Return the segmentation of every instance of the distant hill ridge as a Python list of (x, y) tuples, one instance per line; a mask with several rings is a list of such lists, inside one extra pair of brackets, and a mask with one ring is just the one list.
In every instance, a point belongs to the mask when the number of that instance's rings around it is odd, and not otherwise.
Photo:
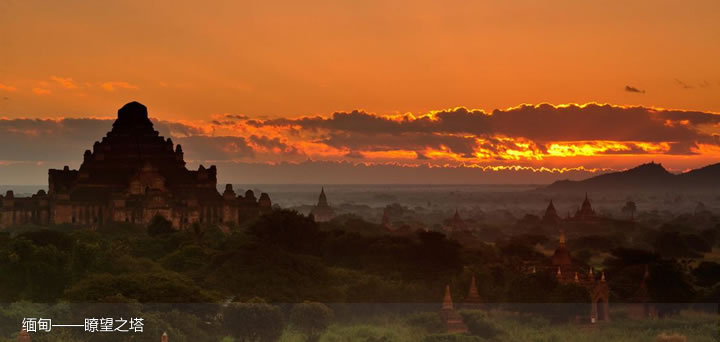
[(598, 191), (621, 190), (698, 190), (715, 191), (720, 190), (720, 163), (710, 165), (679, 174), (670, 173), (659, 163), (650, 162), (628, 170), (604, 174), (579, 181), (563, 180), (555, 182), (539, 190), (558, 191)]

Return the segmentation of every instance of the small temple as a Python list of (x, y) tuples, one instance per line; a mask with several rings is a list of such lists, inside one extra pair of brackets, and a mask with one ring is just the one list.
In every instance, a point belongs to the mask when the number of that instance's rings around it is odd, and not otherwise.
[(556, 224), (560, 222), (562, 220), (558, 214), (556, 210), (552, 200), (550, 200), (550, 202), (544, 214), (542, 219), (542, 223), (547, 224)]
[(461, 316), (455, 309), (451, 295), (449, 285), (446, 285), (445, 292), (441, 309), (440, 314), (445, 325), (445, 330), (449, 333), (464, 333), (468, 331), (468, 329)]
[(124, 222), (136, 224), (147, 224), (158, 214), (169, 220), (176, 229), (184, 229), (195, 223), (222, 224), (238, 223), (272, 209), (269, 196), (263, 192), (258, 200), (252, 191), (246, 192), (244, 196), (236, 194), (230, 184), (226, 185), (224, 192), (220, 194), (217, 188), (217, 169), (214, 165), (207, 168), (202, 165), (196, 170), (187, 170), (182, 147), (163, 137), (154, 129), (145, 106), (137, 102), (130, 102), (118, 110), (118, 115), (107, 135), (93, 144), (92, 149), (84, 152), (83, 161), (78, 170), (71, 170), (67, 165), (62, 169), (49, 169), (48, 191), (41, 190), (30, 197), (19, 198), (11, 191), (0, 197), (0, 228), (14, 225), (29, 224), (37, 225), (68, 224), (77, 226), (96, 227), (113, 222)]
[(324, 186), (321, 190), (319, 197), (317, 205), (312, 209), (311, 214), (313, 215), (315, 222), (326, 222), (331, 220), (335, 217), (335, 213), (332, 207), (329, 206), (326, 195), (324, 191)]
[(585, 198), (580, 208), (576, 212), (573, 219), (577, 221), (595, 221), (598, 217), (593, 209), (586, 192)]
[(482, 307), (482, 302), (477, 288), (475, 276), (473, 275), (471, 278), (470, 286), (468, 292), (468, 294), (464, 300), (463, 308), (468, 309), (478, 309)]
[(458, 210), (456, 209), (454, 214), (452, 218), (445, 220), (443, 228), (444, 232), (461, 232), (467, 230), (467, 225), (460, 215)]

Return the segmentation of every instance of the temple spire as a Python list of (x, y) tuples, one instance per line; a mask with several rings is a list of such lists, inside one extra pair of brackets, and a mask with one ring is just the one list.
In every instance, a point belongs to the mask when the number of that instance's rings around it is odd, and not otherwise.
[(444, 295), (442, 307), (443, 310), (452, 310), (453, 308), (453, 304), (451, 295), (449, 285), (446, 285), (445, 293)]
[(326, 195), (324, 191), (324, 187), (321, 187), (321, 192), (318, 199), (318, 202), (317, 206), (320, 207), (327, 207), (328, 205), (327, 199)]
[(474, 274), (471, 278), (471, 282), (466, 302), (479, 302), (480, 298), (478, 290), (476, 284), (476, 280)]
[(17, 340), (19, 342), (30, 342), (31, 340), (30, 336), (26, 330), (26, 329), (23, 328), (18, 335)]

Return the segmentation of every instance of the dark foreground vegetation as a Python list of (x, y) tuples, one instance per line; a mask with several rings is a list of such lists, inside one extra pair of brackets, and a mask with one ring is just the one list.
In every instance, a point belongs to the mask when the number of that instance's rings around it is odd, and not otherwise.
[[(435, 341), (456, 339), (442, 335), (442, 325), (436, 313), (446, 284), (450, 284), (455, 301), (463, 301), (473, 274), (477, 280), (479, 294), (485, 304), (484, 310), (461, 311), (470, 330), (469, 341), (507, 339), (526, 329), (566, 323), (587, 309), (571, 305), (569, 310), (553, 310), (550, 306), (513, 304), (552, 303), (584, 304), (590, 301), (586, 293), (573, 284), (557, 284), (546, 252), (555, 247), (555, 237), (534, 230), (531, 223), (516, 235), (490, 242), (466, 236), (459, 241), (440, 232), (389, 233), (378, 225), (351, 217), (320, 224), (293, 211), (276, 210), (242, 226), (224, 227), (195, 225), (189, 231), (176, 231), (160, 216), (147, 227), (115, 224), (92, 230), (67, 227), (19, 227), (0, 233), (0, 306), (0, 331), (5, 339), (17, 332), (23, 317), (73, 317), (82, 320), (83, 315), (138, 315), (148, 320), (143, 338), (157, 341), (164, 330), (170, 333), (175, 341), (217, 341), (233, 335), (238, 341), (317, 340), (347, 333), (362, 336), (363, 322), (376, 320), (359, 341), (384, 341), (424, 339)], [(629, 302), (639, 281), (638, 272), (647, 265), (650, 276), (648, 288), (652, 303), (680, 303), (658, 313), (667, 319), (677, 319), (687, 310), (708, 311), (708, 306), (692, 303), (715, 303), (720, 301), (720, 264), (702, 257), (711, 254), (718, 243), (718, 226), (696, 230), (676, 227), (672, 223), (632, 236), (649, 238), (648, 248), (636, 248), (638, 244), (616, 239), (612, 234), (586, 234), (567, 241), (578, 265), (605, 271), (612, 291), (611, 302)], [(104, 335), (96, 337), (60, 330), (34, 336), (32, 341), (125, 340), (129, 335)], [(691, 319), (706, 328), (716, 324), (710, 315)], [(513, 313), (489, 317), (487, 311)], [(382, 339), (395, 333), (405, 337)], [(677, 324), (688, 328), (688, 320)], [(651, 335), (663, 330), (648, 330)], [(531, 266), (539, 272), (527, 272)]]

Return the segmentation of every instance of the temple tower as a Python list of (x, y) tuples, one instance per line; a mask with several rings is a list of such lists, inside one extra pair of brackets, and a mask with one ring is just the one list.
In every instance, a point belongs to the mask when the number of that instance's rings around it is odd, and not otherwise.
[(317, 204), (311, 211), (315, 221), (318, 222), (326, 222), (332, 220), (335, 216), (334, 210), (329, 206), (326, 195), (324, 191), (324, 187), (323, 187), (319, 196)]

